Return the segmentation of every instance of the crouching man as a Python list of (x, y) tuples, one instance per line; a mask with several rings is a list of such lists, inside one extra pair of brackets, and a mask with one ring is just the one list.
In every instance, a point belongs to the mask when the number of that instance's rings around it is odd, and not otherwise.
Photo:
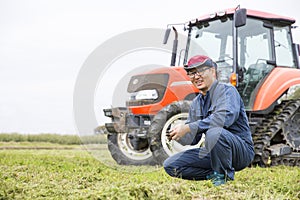
[(217, 82), (217, 64), (207, 56), (198, 55), (191, 58), (184, 67), (191, 81), (195, 87), (199, 89), (200, 93), (193, 101), (191, 105), (188, 118), (185, 124), (179, 125), (173, 128), (170, 133), (170, 139), (175, 140), (179, 140), (183, 137), (188, 136), (193, 136), (192, 144), (197, 144), (204, 133), (205, 135), (205, 146), (188, 150), (175, 154), (164, 161), (164, 169), (170, 176), (184, 179), (195, 180), (205, 180), (210, 179), (215, 186), (218, 186), (225, 183), (229, 180), (234, 180), (235, 171), (241, 170), (250, 165), (254, 157), (254, 149), (250, 129), (243, 102), (235, 87), (231, 85)]

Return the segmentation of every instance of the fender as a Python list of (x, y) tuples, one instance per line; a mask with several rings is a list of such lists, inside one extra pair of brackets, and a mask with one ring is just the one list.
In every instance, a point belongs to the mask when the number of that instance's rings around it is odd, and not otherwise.
[(300, 84), (300, 71), (299, 69), (291, 68), (275, 67), (266, 79), (259, 90), (255, 99), (254, 105), (253, 107), (253, 111), (265, 110), (266, 109), (274, 102), (286, 91), (292, 86), (295, 85)]

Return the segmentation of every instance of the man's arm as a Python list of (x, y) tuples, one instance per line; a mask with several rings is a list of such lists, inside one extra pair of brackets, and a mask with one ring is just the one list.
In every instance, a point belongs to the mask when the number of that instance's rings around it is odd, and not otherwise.
[(237, 91), (234, 87), (222, 85), (220, 86), (221, 87), (216, 89), (214, 95), (213, 93), (215, 99), (212, 103), (211, 108), (214, 108), (210, 111), (213, 112), (207, 117), (202, 120), (199, 120), (189, 123), (189, 127), (191, 132), (196, 133), (201, 133), (206, 132), (209, 128), (214, 127), (230, 127), (237, 119), (239, 115), (240, 107), (240, 99), (239, 95)]

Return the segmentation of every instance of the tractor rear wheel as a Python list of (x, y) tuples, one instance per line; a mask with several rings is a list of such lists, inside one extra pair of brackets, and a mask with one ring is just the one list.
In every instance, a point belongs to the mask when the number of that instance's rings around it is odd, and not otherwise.
[(252, 164), (253, 166), (258, 165), (263, 167), (270, 166), (280, 165), (295, 166), (300, 166), (300, 133), (299, 129), (300, 117), (300, 100), (286, 100), (278, 104), (270, 114), (266, 115), (260, 124), (256, 127), (255, 131), (252, 135), (255, 151), (256, 154)]

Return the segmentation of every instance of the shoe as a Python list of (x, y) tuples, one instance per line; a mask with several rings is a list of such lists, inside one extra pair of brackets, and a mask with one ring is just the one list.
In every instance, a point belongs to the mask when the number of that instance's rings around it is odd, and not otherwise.
[(205, 177), (209, 180), (211, 180), (214, 186), (219, 186), (226, 183), (227, 181), (227, 176), (226, 178), (224, 174), (219, 174), (221, 173), (214, 172), (214, 173), (207, 176)]

